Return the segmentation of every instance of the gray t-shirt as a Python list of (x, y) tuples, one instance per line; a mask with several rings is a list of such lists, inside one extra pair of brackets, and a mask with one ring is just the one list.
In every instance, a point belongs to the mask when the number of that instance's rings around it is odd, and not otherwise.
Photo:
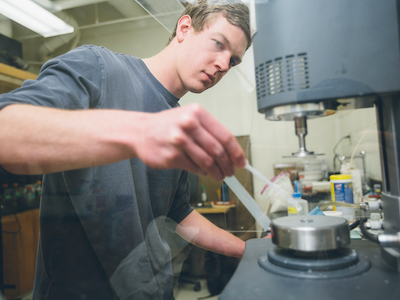
[[(40, 236), (34, 292), (34, 299), (173, 299), (172, 286), (173, 277), (169, 247), (163, 238), (166, 220), (174, 224), (181, 222), (192, 210), (189, 201), (189, 186), (186, 172), (177, 169), (169, 170), (157, 170), (147, 167), (137, 158), (108, 165), (44, 175), (40, 215)], [(8, 94), (0, 95), (0, 109), (10, 104), (21, 103), (75, 110), (82, 109), (120, 109), (130, 111), (157, 112), (179, 106), (178, 99), (162, 86), (149, 71), (142, 60), (131, 56), (114, 53), (104, 48), (95, 46), (83, 46), (45, 63), (36, 81), (27, 80), (21, 88)]]

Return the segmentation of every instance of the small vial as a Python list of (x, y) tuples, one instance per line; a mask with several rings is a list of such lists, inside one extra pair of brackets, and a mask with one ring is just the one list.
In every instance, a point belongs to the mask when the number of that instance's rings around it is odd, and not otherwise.
[(202, 186), (202, 191), (201, 196), (202, 202), (207, 202), (208, 200), (207, 194), (204, 184)]
[(294, 194), (293, 192), (293, 199), (300, 204), (301, 208), (302, 208), (301, 211), (298, 211), (295, 206), (292, 206), (289, 202), (288, 209), (288, 215), (307, 215), (309, 211), (308, 210), (308, 202), (305, 200), (301, 198), (301, 193), (299, 193), (295, 192)]

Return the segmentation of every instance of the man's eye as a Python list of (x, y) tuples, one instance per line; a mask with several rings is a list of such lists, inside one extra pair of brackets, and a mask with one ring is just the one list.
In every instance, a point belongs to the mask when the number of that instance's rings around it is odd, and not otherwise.
[(215, 39), (215, 43), (217, 47), (222, 48), (223, 47), (222, 43), (216, 40)]
[(235, 61), (232, 59), (230, 61), (230, 66), (232, 67), (236, 65)]

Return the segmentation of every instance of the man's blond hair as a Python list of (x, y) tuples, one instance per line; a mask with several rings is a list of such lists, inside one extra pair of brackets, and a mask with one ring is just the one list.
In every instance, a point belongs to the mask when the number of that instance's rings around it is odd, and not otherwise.
[[(251, 45), (250, 16), (248, 7), (240, 1), (232, 0), (223, 1), (225, 0), (200, 0), (194, 4), (187, 4), (181, 16), (188, 15), (192, 18), (192, 25), (195, 32), (199, 32), (203, 30), (205, 26), (210, 26), (221, 14), (232, 25), (239, 27), (245, 34), (248, 42), (246, 49), (248, 49)], [(176, 35), (176, 31), (177, 25), (176, 26), (168, 43), (171, 42)]]

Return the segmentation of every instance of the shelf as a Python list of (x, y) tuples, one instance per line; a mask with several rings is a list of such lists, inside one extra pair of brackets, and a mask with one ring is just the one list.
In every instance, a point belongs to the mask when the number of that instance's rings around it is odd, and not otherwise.
[(233, 206), (229, 206), (227, 207), (195, 207), (194, 209), (201, 214), (223, 214), (228, 212)]
[(2, 63), (0, 63), (0, 93), (6, 93), (11, 91), (17, 88), (19, 88), (26, 79), (36, 79), (37, 75), (32, 73), (21, 70), (7, 65)]

